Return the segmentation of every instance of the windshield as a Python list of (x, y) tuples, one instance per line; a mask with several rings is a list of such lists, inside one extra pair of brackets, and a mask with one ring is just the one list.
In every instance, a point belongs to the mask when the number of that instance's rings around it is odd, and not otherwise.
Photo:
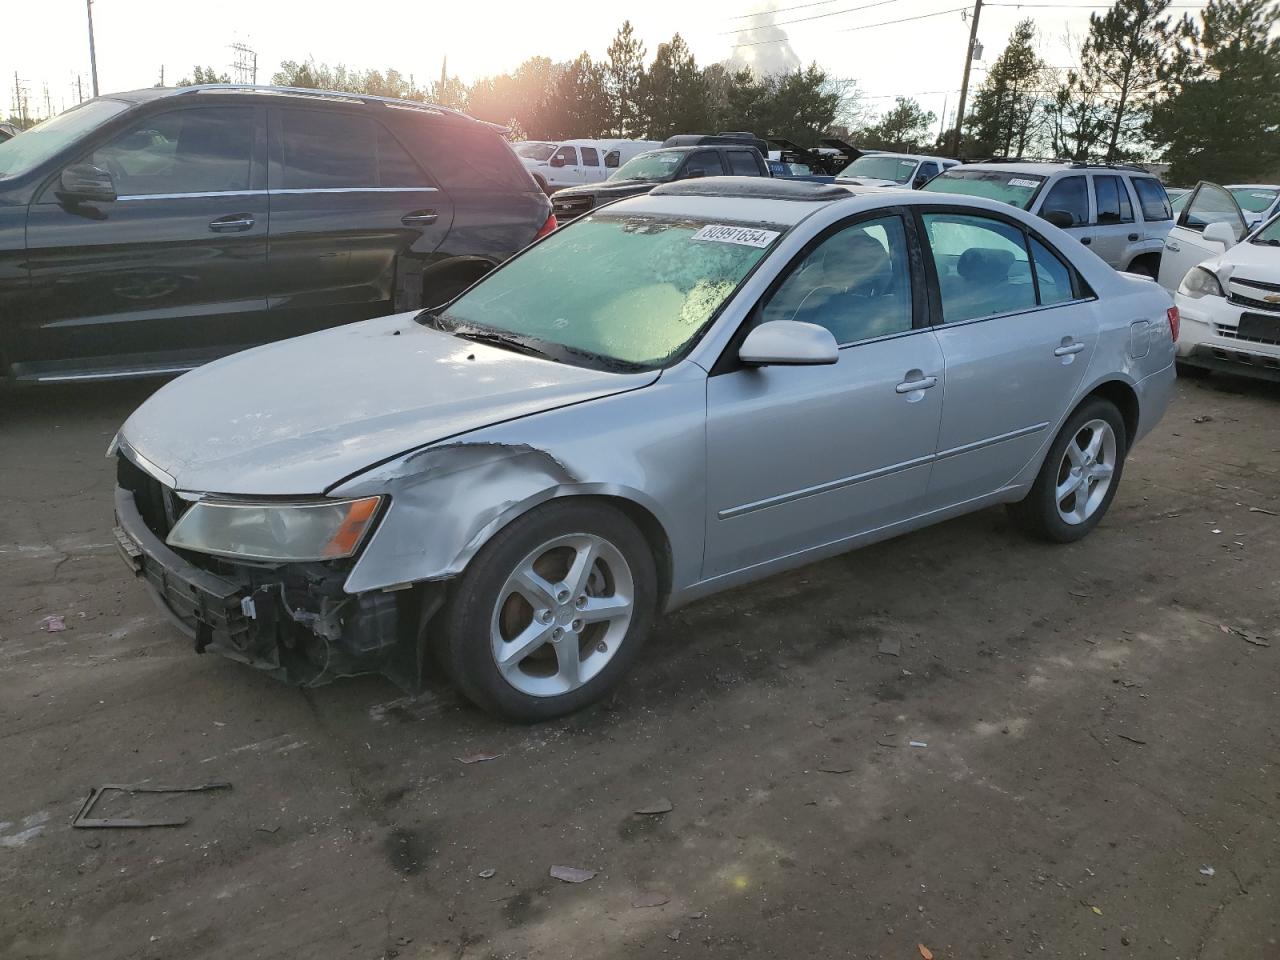
[(1250, 243), (1261, 245), (1280, 247), (1280, 215), (1276, 215), (1263, 229), (1256, 232), (1250, 239)]
[(1247, 213), (1262, 213), (1277, 199), (1277, 189), (1258, 187), (1236, 187), (1228, 189), (1242, 210)]
[(924, 191), (975, 196), (1001, 201), (1022, 209), (1026, 210), (1045, 179), (1042, 175), (990, 170), (960, 169), (953, 168), (932, 179), (920, 189)]
[(685, 151), (666, 151), (660, 150), (641, 154), (628, 161), (609, 177), (610, 181), (635, 180), (655, 181), (668, 179), (673, 176), (682, 159), (685, 155)]
[(552, 143), (531, 141), (513, 144), (514, 151), (518, 156), (539, 161), (546, 161), (552, 156), (558, 144)]
[(113, 117), (128, 109), (128, 104), (118, 100), (95, 99), (38, 124), (21, 135), (0, 143), (0, 178), (18, 176), (33, 169), (45, 160)]
[(897, 157), (880, 155), (868, 155), (859, 158), (842, 170), (837, 176), (842, 177), (861, 177), (872, 179), (890, 180), (899, 183), (905, 183), (909, 179), (917, 164), (915, 160)]
[(595, 214), (562, 229), (492, 274), (450, 305), (434, 324), (463, 336), (500, 334), (553, 359), (610, 369), (642, 369), (666, 366), (693, 342), (750, 271), (766, 254), (786, 228), (769, 224), (748, 224), (649, 215)]

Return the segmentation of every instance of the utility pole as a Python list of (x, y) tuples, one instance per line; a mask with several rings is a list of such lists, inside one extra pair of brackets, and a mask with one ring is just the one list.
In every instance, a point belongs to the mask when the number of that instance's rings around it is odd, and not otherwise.
[(983, 0), (975, 0), (970, 33), (966, 49), (963, 71), (962, 83), (956, 117), (956, 122), (952, 137), (950, 153), (958, 159), (959, 155), (962, 125), (964, 120), (971, 66), (976, 43), (979, 21)]
[(82, 75), (78, 73), (76, 74), (77, 102), (79, 103), (83, 102), (83, 94)]
[(91, 66), (92, 92), (95, 99), (99, 94), (98, 77), (96, 67), (96, 53), (95, 49), (94, 36), (92, 12), (92, 4), (93, 0), (86, 0), (86, 6), (88, 23), (89, 43)]

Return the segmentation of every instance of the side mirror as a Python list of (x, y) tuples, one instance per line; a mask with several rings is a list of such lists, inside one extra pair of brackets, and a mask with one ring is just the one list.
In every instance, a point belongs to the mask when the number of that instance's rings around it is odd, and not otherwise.
[(1060, 210), (1050, 210), (1041, 212), (1041, 217), (1051, 224), (1061, 229), (1073, 227), (1074, 221), (1070, 213)]
[(839, 358), (838, 344), (830, 331), (818, 325), (796, 321), (778, 320), (763, 323), (751, 330), (740, 347), (738, 355), (742, 363), (754, 366), (780, 365), (799, 366), (835, 364)]
[(1216, 221), (1204, 227), (1203, 238), (1207, 241), (1221, 244), (1226, 250), (1237, 244), (1237, 235), (1229, 222), (1223, 221)]
[(566, 164), (566, 159), (562, 156), (552, 156), (549, 161), (549, 165), (554, 168), (563, 168)]
[(70, 203), (93, 202), (112, 202), (118, 199), (113, 179), (109, 172), (92, 164), (83, 163), (71, 165), (62, 171), (56, 193), (60, 200)]

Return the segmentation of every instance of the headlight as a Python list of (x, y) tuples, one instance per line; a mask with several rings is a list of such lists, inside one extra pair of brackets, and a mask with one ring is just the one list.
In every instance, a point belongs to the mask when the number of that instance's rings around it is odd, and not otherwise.
[(173, 547), (234, 558), (268, 561), (320, 561), (352, 556), (370, 527), (381, 500), (380, 496), (361, 499), (290, 503), (246, 503), (222, 501), (200, 501), (191, 506), (172, 528), (166, 542)]
[(1197, 266), (1188, 271), (1181, 283), (1178, 292), (1192, 299), (1198, 299), (1208, 295), (1223, 297), (1224, 292), (1216, 276), (1209, 270), (1203, 267)]

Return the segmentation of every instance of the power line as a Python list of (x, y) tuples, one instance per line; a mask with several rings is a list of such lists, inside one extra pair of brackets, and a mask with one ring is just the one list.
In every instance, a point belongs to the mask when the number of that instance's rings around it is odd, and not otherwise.
[[(956, 7), (932, 13), (914, 16), (845, 28), (836, 32), (853, 32), (890, 25), (914, 21), (961, 12), (970, 8), (965, 7)], [(789, 42), (789, 37), (783, 37), (737, 43), (733, 44), (735, 48), (781, 42)]]
[[(1006, 2), (1002, 3), (984, 3), (984, 6), (1025, 9), (1031, 10), (1038, 9), (1111, 9), (1116, 4), (1076, 3), (1027, 3)], [(1204, 9), (1204, 4), (1172, 4), (1164, 9), (1188, 9), (1199, 10)]]
[(839, 2), (839, 0), (816, 0), (816, 2), (803, 3), (787, 7), (777, 8), (758, 12), (732, 16), (726, 19), (733, 20), (744, 19), (775, 14), (800, 9), (811, 8), (815, 6), (826, 5), (832, 3)]
[(855, 12), (881, 6), (900, 1), (901, 0), (876, 0), (874, 2), (855, 7), (815, 14), (810, 16), (740, 28), (720, 32), (724, 34), (728, 34), (779, 27), (797, 23), (812, 21)]

